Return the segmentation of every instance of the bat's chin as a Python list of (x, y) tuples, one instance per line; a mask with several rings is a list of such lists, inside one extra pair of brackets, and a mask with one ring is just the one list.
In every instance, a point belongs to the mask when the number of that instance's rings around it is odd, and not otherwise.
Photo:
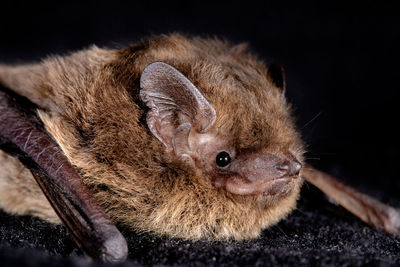
[(294, 176), (286, 176), (273, 179), (260, 180), (254, 181), (250, 181), (239, 176), (224, 177), (215, 181), (215, 185), (216, 187), (225, 189), (228, 192), (235, 195), (257, 195), (272, 196), (290, 193), (295, 187), (299, 180), (298, 175)]

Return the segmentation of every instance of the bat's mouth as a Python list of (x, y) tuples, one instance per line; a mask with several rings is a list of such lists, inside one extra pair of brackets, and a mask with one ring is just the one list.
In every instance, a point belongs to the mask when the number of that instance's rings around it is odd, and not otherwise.
[(282, 193), (286, 193), (294, 189), (298, 176), (288, 176), (280, 177), (272, 179), (260, 179), (256, 181), (250, 181), (246, 179), (239, 175), (231, 175), (217, 178), (214, 183), (217, 188), (223, 188), (228, 192), (237, 195), (257, 195), (261, 194), (270, 196), (277, 195)]

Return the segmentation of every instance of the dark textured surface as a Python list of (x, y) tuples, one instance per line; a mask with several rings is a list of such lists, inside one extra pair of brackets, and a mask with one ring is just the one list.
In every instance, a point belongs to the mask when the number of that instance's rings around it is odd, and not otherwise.
[[(375, 265), (400, 265), (400, 238), (391, 236), (371, 228), (364, 224), (341, 208), (329, 203), (323, 195), (314, 187), (305, 184), (298, 208), (288, 218), (272, 228), (266, 230), (259, 239), (242, 242), (210, 242), (206, 241), (190, 242), (176, 239), (160, 238), (148, 235), (139, 235), (128, 231), (124, 233), (129, 243), (130, 257), (122, 266), (141, 265), (223, 265), (227, 266), (242, 265), (255, 265), (263, 266), (290, 265), (294, 266), (307, 265), (334, 265), (338, 266), (370, 264)], [(55, 226), (31, 217), (16, 217), (0, 212), (0, 266), (95, 266), (100, 265), (93, 262), (80, 253), (66, 233), (65, 229), (61, 226)], [(400, 203), (399, 199), (391, 199), (395, 202)]]
[[(238, 42), (246, 41), (266, 61), (273, 59), (283, 64), (287, 75), (287, 97), (294, 105), (299, 127), (309, 145), (307, 157), (311, 163), (387, 203), (400, 207), (400, 182), (398, 168), (400, 141), (395, 127), (399, 119), (398, 103), (399, 99), (400, 19), (396, 1), (343, 1), (307, 3), (303, 1), (203, 1), (179, 3), (150, 1), (117, 1), (88, 1), (42, 4), (37, 1), (23, 4), (12, 1), (2, 3), (0, 11), (0, 62), (24, 62), (39, 59), (51, 53), (64, 53), (94, 44), (118, 47), (135, 41), (149, 34), (176, 31), (197, 35), (214, 35)], [(400, 265), (400, 240), (371, 229), (341, 209), (328, 203), (325, 198), (310, 187), (305, 186), (298, 210), (278, 225), (266, 231), (260, 240), (228, 244), (201, 242), (194, 243), (127, 234), (133, 264), (167, 264), (194, 265), (198, 264), (253, 265), (329, 265), (339, 266), (368, 264), (373, 265)], [(91, 266), (90, 262), (81, 257), (62, 227), (55, 227), (28, 217), (19, 218), (0, 213), (0, 265), (63, 266)]]

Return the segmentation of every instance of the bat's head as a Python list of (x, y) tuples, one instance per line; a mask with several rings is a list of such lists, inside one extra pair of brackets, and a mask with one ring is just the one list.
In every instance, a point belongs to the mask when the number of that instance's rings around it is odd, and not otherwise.
[[(189, 227), (178, 236), (212, 236), (220, 238), (233, 237), (239, 239), (258, 235), (260, 229), (277, 222), (294, 208), (302, 181), (299, 175), (302, 165), (303, 147), (291, 117), (289, 108), (284, 95), (285, 82), (283, 68), (278, 64), (272, 64), (267, 67), (246, 51), (243, 45), (233, 47), (218, 41), (193, 40), (189, 42), (185, 39), (178, 45), (174, 44), (177, 50), (174, 55), (158, 52), (140, 72), (140, 98), (147, 106), (145, 117), (148, 129), (155, 138), (161, 143), (170, 167), (186, 170), (183, 175), (175, 178), (180, 182), (189, 184), (180, 194), (185, 194), (188, 198), (180, 198), (179, 202), (171, 202), (169, 210), (172, 219), (177, 213), (186, 219), (172, 222)], [(197, 235), (197, 221), (203, 219), (202, 234)], [(184, 177), (190, 176), (189, 182)]]

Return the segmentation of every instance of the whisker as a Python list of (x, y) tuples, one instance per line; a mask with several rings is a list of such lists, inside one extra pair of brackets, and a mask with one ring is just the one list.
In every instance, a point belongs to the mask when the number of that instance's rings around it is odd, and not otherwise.
[(302, 214), (305, 215), (307, 215), (304, 211), (299, 208), (294, 209), (298, 211)]
[(319, 112), (309, 121), (300, 129), (304, 129), (306, 127), (316, 119), (322, 114), (322, 111)]
[(288, 238), (288, 235), (277, 225), (275, 225), (276, 229), (277, 227), (281, 233), (282, 232), (285, 237)]
[(311, 189), (310, 188), (309, 182), (304, 179), (306, 178), (302, 178), (306, 181), (302, 184), (305, 184), (303, 185), (307, 187), (307, 189)]

